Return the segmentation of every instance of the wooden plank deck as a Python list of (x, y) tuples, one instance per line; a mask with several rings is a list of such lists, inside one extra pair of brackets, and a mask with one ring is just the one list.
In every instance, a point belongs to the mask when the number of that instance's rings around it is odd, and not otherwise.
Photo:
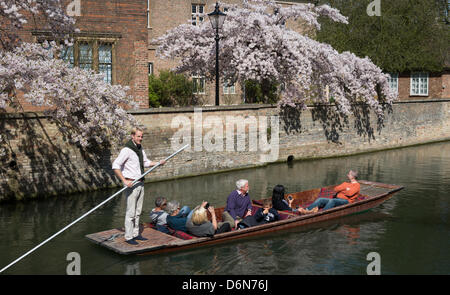
[(137, 241), (139, 245), (130, 245), (125, 242), (124, 233), (124, 229), (113, 229), (101, 232), (86, 235), (87, 239), (95, 243), (110, 249), (120, 254), (134, 254), (158, 249), (165, 245), (175, 244), (184, 240), (168, 235), (148, 227), (144, 227), (141, 232), (141, 235), (149, 240), (143, 241)]

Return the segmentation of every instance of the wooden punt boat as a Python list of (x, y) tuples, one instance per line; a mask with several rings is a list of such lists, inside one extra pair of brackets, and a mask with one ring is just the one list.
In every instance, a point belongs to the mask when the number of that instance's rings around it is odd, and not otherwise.
[[(374, 207), (391, 198), (395, 192), (404, 188), (401, 186), (360, 180), (361, 190), (357, 201), (327, 210), (320, 210), (316, 213), (302, 215), (295, 213), (284, 211), (279, 211), (280, 217), (279, 221), (264, 224), (214, 235), (213, 237), (195, 237), (182, 232), (173, 231), (172, 234), (166, 234), (154, 229), (152, 225), (148, 223), (141, 224), (141, 235), (149, 240), (144, 241), (139, 241), (139, 244), (134, 246), (124, 242), (124, 230), (120, 228), (105, 231), (86, 235), (88, 240), (121, 254), (142, 254), (157, 253), (185, 249), (207, 245), (210, 245), (243, 238), (300, 226), (332, 219), (364, 211)], [(305, 208), (314, 201), (317, 197), (332, 197), (331, 193), (334, 186), (330, 186), (322, 188), (315, 189), (294, 193), (286, 194), (285, 197), (292, 196), (294, 199), (293, 205)], [(262, 207), (263, 200), (253, 200), (253, 212)], [(215, 209), (218, 222), (220, 221), (224, 207)]]

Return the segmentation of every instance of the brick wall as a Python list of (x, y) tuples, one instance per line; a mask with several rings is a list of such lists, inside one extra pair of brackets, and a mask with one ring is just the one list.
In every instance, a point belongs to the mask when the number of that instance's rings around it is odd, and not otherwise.
[[(48, 122), (45, 117), (30, 113), (25, 115), (5, 114), (0, 116), (1, 129), (6, 131), (1, 140), (7, 140), (1, 145), (0, 186), (0, 201), (12, 196), (16, 199), (84, 191), (119, 185), (112, 172), (111, 166), (121, 147), (98, 151), (83, 151), (64, 142), (54, 125)], [(242, 123), (253, 119), (259, 122), (269, 116), (278, 114), (277, 108), (266, 105), (245, 105), (241, 106), (203, 107), (199, 121), (199, 112), (194, 112), (194, 108), (167, 108), (132, 112), (134, 116), (146, 127), (143, 145), (152, 160), (158, 160), (170, 155), (176, 146), (173, 140), (178, 139), (178, 144), (183, 144), (181, 134), (192, 135), (190, 151), (183, 152), (171, 160), (162, 168), (157, 168), (147, 180), (161, 180), (264, 165), (260, 155), (267, 155), (272, 150), (264, 152), (259, 145), (253, 152), (249, 141), (250, 135), (270, 135), (269, 144), (276, 138), (276, 128), (269, 123), (267, 127), (256, 131), (246, 125), (244, 133), (234, 130), (232, 148), (227, 151), (226, 140), (227, 122), (232, 118)], [(385, 126), (378, 134), (375, 117), (370, 118), (375, 134), (369, 136), (366, 130), (357, 130), (350, 117), (348, 125), (344, 125), (337, 138), (340, 143), (332, 143), (326, 139), (334, 134), (329, 127), (314, 119), (312, 113), (315, 109), (303, 112), (299, 120), (294, 115), (287, 122), (280, 117), (279, 124), (279, 149), (274, 161), (285, 161), (290, 155), (297, 159), (307, 159), (345, 155), (443, 140), (450, 140), (450, 100), (444, 101), (419, 101), (398, 103), (393, 106), (393, 112), (386, 115)], [(239, 151), (235, 135), (245, 135), (245, 146)], [(204, 128), (196, 131), (196, 120), (204, 123)], [(222, 143), (222, 151), (214, 151)], [(362, 117), (360, 122), (365, 123), (366, 118)], [(363, 136), (359, 136), (357, 131), (362, 131)]]
[(428, 96), (413, 96), (410, 94), (411, 84), (411, 78), (409, 74), (400, 74), (398, 82), (399, 98), (401, 100), (417, 100), (428, 99), (441, 98), (445, 98), (443, 91), (443, 78), (441, 74), (429, 73), (428, 86)]
[(443, 88), (442, 93), (442, 98), (445, 98), (450, 99), (450, 71), (447, 70), (442, 76), (442, 84)]

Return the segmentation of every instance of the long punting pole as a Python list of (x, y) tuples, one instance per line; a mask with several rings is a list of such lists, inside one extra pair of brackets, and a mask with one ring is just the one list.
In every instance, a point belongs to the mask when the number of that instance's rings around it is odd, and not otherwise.
[[(73, 225), (81, 220), (112, 199), (124, 191), (128, 187), (126, 186), (99, 204), (78, 218), (68, 225), (66, 226), (56, 233), (30, 250), (26, 253), (5, 267), (0, 270), (0, 273), (4, 271), (30, 254), (40, 247), (47, 243), (47, 242), (51, 240)], [(143, 177), (161, 165), (158, 161), (158, 164), (154, 166), (147, 171), (138, 178), (132, 182), (132, 186)], [(164, 160), (167, 161), (183, 150), (190, 145), (185, 145)]]

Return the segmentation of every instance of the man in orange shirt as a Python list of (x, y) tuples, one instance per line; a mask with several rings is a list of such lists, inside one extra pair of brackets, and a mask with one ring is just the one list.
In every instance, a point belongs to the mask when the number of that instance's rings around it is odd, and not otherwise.
[(347, 175), (350, 182), (345, 182), (335, 187), (334, 190), (336, 193), (336, 197), (331, 199), (327, 198), (319, 198), (312, 203), (306, 210), (301, 208), (298, 210), (302, 213), (312, 213), (316, 212), (321, 208), (325, 210), (332, 208), (350, 203), (353, 203), (358, 196), (360, 189), (360, 185), (356, 180), (358, 176), (357, 172), (350, 170)]

